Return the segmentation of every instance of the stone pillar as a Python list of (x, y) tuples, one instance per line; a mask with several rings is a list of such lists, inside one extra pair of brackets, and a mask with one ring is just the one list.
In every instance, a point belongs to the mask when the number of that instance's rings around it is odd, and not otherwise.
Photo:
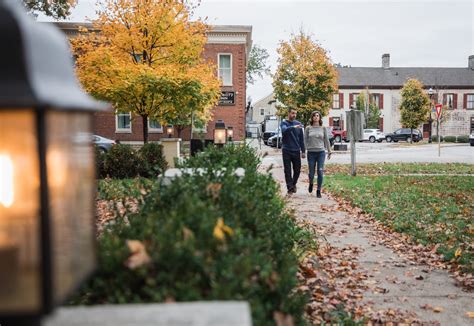
[(162, 138), (161, 140), (161, 144), (163, 147), (163, 153), (166, 161), (167, 161), (169, 169), (170, 168), (174, 168), (175, 166), (175, 158), (180, 158), (180, 146), (181, 138)]

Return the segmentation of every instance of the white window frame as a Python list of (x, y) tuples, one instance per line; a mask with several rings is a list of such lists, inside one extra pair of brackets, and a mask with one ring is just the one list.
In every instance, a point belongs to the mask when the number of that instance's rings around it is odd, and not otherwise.
[[(446, 93), (446, 103), (442, 103), (447, 107), (447, 109), (451, 110), (455, 109), (454, 106), (454, 93)], [(451, 107), (449, 104), (449, 99), (450, 97), (452, 101), (451, 102)]]
[[(466, 109), (471, 110), (473, 110), (474, 109), (474, 94), (467, 94), (466, 99), (466, 106), (465, 104)], [(472, 97), (473, 99), (472, 101), (469, 101), (469, 97)], [(469, 103), (471, 103), (471, 107), (469, 107)]]
[[(115, 115), (115, 132), (118, 133), (132, 133), (132, 117), (131, 112), (126, 113), (120, 112), (116, 112)], [(128, 114), (130, 118), (130, 127), (128, 128), (119, 128), (118, 121), (119, 114), (120, 115), (126, 115)]]
[(151, 120), (148, 116), (147, 122), (148, 126), (148, 132), (151, 133), (163, 133), (163, 126), (160, 124), (161, 127), (159, 128), (152, 128), (150, 124)]
[[(335, 93), (333, 94), (332, 109), (338, 109), (342, 108), (340, 106), (340, 97), (339, 93)], [(337, 106), (334, 105), (337, 103)]]
[(264, 116), (265, 114), (265, 110), (264, 109), (260, 109), (260, 116)]
[[(218, 76), (221, 81), (223, 86), (233, 86), (233, 58), (232, 53), (219, 53), (217, 54), (218, 58)], [(221, 70), (220, 63), (221, 55), (226, 55), (230, 56), (230, 83), (226, 84), (222, 78), (221, 77)]]

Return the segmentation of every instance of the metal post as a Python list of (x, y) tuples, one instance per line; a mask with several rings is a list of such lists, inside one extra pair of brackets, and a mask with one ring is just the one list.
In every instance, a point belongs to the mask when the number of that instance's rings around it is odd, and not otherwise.
[(438, 157), (440, 157), (440, 137), (439, 132), (440, 120), (438, 117), (437, 122), (437, 132), (438, 148)]
[(356, 146), (354, 138), (352, 134), (350, 139), (351, 151), (351, 174), (352, 176), (356, 176), (356, 163), (355, 165), (356, 157), (356, 151), (355, 146)]

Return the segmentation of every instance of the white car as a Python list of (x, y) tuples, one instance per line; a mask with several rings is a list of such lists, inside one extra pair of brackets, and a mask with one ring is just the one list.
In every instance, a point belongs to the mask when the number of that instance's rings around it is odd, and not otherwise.
[(385, 139), (385, 134), (379, 129), (364, 129), (363, 140), (365, 141), (369, 141), (372, 143), (376, 142), (374, 141), (381, 142)]
[(470, 146), (474, 146), (474, 132), (470, 134), (469, 138)]

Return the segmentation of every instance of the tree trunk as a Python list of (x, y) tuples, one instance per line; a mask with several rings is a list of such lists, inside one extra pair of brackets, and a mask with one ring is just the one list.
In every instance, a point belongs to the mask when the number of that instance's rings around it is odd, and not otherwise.
[(144, 144), (148, 143), (148, 116), (144, 114), (145, 115), (141, 115), (143, 124), (143, 140)]

